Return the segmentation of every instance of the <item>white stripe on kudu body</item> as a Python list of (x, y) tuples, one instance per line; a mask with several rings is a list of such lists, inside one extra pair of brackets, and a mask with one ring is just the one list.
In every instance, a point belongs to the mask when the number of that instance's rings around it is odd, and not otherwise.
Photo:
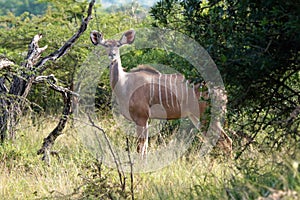
[[(196, 111), (198, 104), (198, 99), (195, 92), (195, 87), (190, 86), (188, 81), (185, 80), (182, 75), (176, 74), (158, 74), (154, 74), (150, 75), (151, 77), (149, 85), (150, 91), (150, 97), (149, 106), (157, 104), (164, 108), (166, 110), (173, 109), (177, 109), (185, 107), (187, 107), (189, 103), (189, 95), (191, 100), (193, 100)], [(158, 117), (160, 118), (167, 119), (170, 117), (166, 116), (164, 117)], [(159, 98), (156, 102), (155, 96)], [(192, 96), (195, 99), (191, 99)], [(171, 101), (171, 104), (168, 102)], [(187, 116), (182, 116), (185, 117)]]
[(159, 99), (160, 105), (164, 105), (162, 103), (162, 97), (161, 84), (161, 76), (162, 76), (159, 72), (159, 77), (158, 82), (159, 92), (158, 90), (159, 94)]
[[(176, 92), (174, 93), (176, 94), (175, 97), (178, 97), (178, 88), (180, 88), (176, 86), (178, 86), (177, 81), (177, 74), (175, 74), (175, 79), (174, 83), (175, 81), (174, 86)], [(181, 98), (183, 101), (183, 96), (181, 96)], [(182, 102), (182, 101), (178, 101), (181, 102)], [(181, 85), (182, 85), (182, 84), (181, 83)], [(172, 97), (172, 99), (173, 99), (173, 98)], [(177, 103), (178, 105), (178, 102)], [(174, 105), (173, 104), (173, 106), (174, 106)]]
[(165, 91), (166, 105), (168, 107), (170, 107), (169, 103), (168, 94), (168, 87), (167, 86), (168, 76), (165, 77), (165, 83), (164, 81), (165, 85), (164, 83), (165, 87)]
[[(148, 118), (165, 119), (177, 119), (185, 117), (189, 117), (196, 127), (199, 128), (199, 120), (203, 115), (208, 105), (207, 101), (199, 101), (202, 95), (207, 97), (208, 93), (203, 91), (202, 93), (201, 84), (190, 86), (189, 81), (184, 79), (183, 75), (179, 74), (162, 74), (153, 68), (145, 66), (141, 66), (129, 72), (124, 72), (121, 63), (119, 48), (123, 45), (134, 43), (135, 31), (129, 30), (123, 34), (120, 40), (105, 40), (102, 34), (96, 31), (92, 31), (90, 36), (91, 40), (94, 45), (101, 45), (105, 47), (111, 60), (110, 69), (110, 83), (113, 91), (119, 104), (121, 113), (128, 119), (135, 122), (138, 139), (138, 152), (142, 152), (142, 156), (147, 152), (148, 126)], [(231, 153), (231, 140), (226, 134), (220, 126), (222, 135), (220, 136), (226, 140), (219, 141), (224, 146), (226, 151)]]
[(150, 95), (149, 104), (152, 102), (154, 94), (154, 87), (153, 76), (151, 76), (150, 89), (149, 88), (150, 92)]
[(174, 106), (174, 102), (173, 93), (174, 95), (172, 88), (172, 73), (170, 76), (170, 81), (169, 79), (170, 85), (170, 92), (171, 96), (170, 94), (171, 98), (171, 104), (173, 108)]

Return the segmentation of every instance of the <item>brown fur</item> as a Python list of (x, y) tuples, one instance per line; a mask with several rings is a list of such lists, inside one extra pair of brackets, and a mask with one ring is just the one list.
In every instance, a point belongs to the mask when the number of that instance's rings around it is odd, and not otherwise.
[[(135, 122), (138, 139), (138, 151), (145, 155), (147, 151), (148, 135), (148, 121), (150, 118), (157, 119), (177, 119), (185, 117), (189, 117), (195, 126), (199, 128), (200, 124), (199, 119), (203, 118), (206, 108), (210, 105), (205, 101), (200, 101), (202, 97), (207, 98), (208, 93), (199, 91), (201, 85), (199, 84), (191, 86), (189, 82), (185, 80), (184, 76), (180, 74), (162, 74), (154, 68), (145, 65), (141, 65), (129, 72), (124, 72), (121, 63), (119, 48), (123, 45), (132, 43), (135, 36), (135, 32), (131, 30), (126, 32), (119, 41), (115, 40), (104, 40), (103, 35), (95, 31), (91, 32), (91, 37), (92, 43), (96, 45), (99, 44), (105, 47), (111, 60), (110, 73), (111, 86), (119, 102), (121, 112), (123, 116), (130, 120)], [(220, 125), (218, 125), (217, 129), (221, 131), (223, 140), (219, 141), (228, 143), (228, 145), (222, 145), (231, 149), (232, 141), (226, 134)], [(220, 93), (221, 98), (226, 98), (226, 93), (222, 96)]]
[(160, 72), (154, 68), (150, 66), (146, 65), (139, 65), (139, 66), (130, 70), (130, 72), (134, 73), (135, 72), (148, 72), (154, 74), (160, 74)]

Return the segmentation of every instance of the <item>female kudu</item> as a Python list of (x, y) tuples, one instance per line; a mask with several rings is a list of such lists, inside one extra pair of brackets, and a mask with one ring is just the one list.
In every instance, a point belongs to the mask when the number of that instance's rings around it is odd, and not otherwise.
[[(120, 40), (105, 40), (102, 34), (96, 31), (92, 31), (90, 35), (91, 40), (94, 45), (101, 45), (106, 48), (109, 57), (111, 61), (110, 66), (110, 85), (116, 97), (122, 115), (129, 120), (135, 122), (138, 139), (138, 145), (137, 150), (142, 153), (142, 157), (147, 152), (148, 138), (148, 119), (178, 119), (188, 117), (198, 129), (200, 125), (199, 120), (203, 115), (208, 105), (207, 101), (200, 101), (202, 93), (200, 88), (201, 84), (192, 85), (180, 74), (163, 74), (153, 68), (145, 66), (140, 66), (129, 72), (125, 72), (122, 67), (120, 57), (119, 48), (124, 45), (133, 43), (135, 38), (135, 30), (129, 30), (123, 34)], [(231, 140), (222, 129), (223, 146), (229, 151), (231, 151)]]

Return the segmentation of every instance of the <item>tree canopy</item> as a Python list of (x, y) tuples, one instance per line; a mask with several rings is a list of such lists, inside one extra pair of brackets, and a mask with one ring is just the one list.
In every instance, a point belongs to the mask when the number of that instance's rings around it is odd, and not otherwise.
[[(177, 30), (186, 34), (193, 38), (206, 48), (216, 63), (220, 70), (228, 91), (230, 112), (235, 117), (231, 118), (233, 124), (241, 123), (238, 130), (252, 134), (253, 138), (263, 129), (268, 130), (270, 138), (275, 136), (278, 131), (284, 129), (282, 137), (285, 137), (286, 131), (295, 137), (299, 134), (299, 116), (293, 127), (283, 122), (290, 117), (292, 112), (299, 109), (300, 91), (299, 53), (300, 47), (300, 27), (299, 20), (300, 4), (296, 1), (282, 1), (278, 0), (254, 1), (250, 0), (242, 1), (232, 0), (224, 1), (214, 0), (210, 1), (190, 0), (161, 0), (150, 10), (155, 21), (154, 25)], [(242, 112), (246, 112), (251, 116), (247, 126), (239, 121)], [(276, 124), (278, 129), (267, 129), (271, 125)]]
[(17, 16), (19, 16), (25, 12), (29, 12), (30, 14), (37, 15), (43, 15), (47, 7), (47, 3), (45, 1), (29, 0), (22, 1), (16, 0), (0, 0), (0, 16), (2, 15), (6, 15), (9, 13), (13, 13)]

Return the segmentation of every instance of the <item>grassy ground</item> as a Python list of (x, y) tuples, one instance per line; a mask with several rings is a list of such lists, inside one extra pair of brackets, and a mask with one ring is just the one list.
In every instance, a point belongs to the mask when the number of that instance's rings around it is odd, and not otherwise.
[[(187, 154), (169, 166), (155, 172), (140, 174), (134, 174), (134, 199), (275, 199), (280, 196), (284, 199), (293, 199), (300, 198), (300, 150), (297, 152), (286, 149), (276, 152), (253, 150), (245, 152), (238, 160), (232, 160), (222, 156), (210, 156), (200, 159), (192, 153)], [(49, 118), (40, 121), (38, 126), (34, 126), (29, 122), (23, 122), (18, 132), (18, 137), (15, 142), (0, 146), (0, 199), (112, 199), (131, 199), (130, 184), (130, 174), (125, 174), (126, 178), (125, 190), (121, 190), (117, 170), (107, 168), (96, 160), (81, 142), (76, 132), (69, 128), (56, 142), (54, 149), (60, 152), (61, 159), (53, 157), (50, 166), (45, 165), (36, 153), (41, 146), (43, 138), (55, 127), (57, 120)], [(108, 126), (112, 123), (102, 123)], [(108, 130), (110, 127), (102, 127)]]

